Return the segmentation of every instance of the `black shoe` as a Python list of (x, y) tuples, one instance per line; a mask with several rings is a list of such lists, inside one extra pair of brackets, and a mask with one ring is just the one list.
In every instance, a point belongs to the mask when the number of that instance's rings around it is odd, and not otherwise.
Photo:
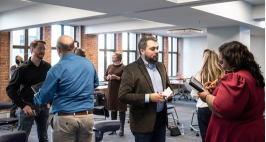
[(110, 131), (112, 132), (107, 135), (110, 135), (116, 134), (116, 131)]

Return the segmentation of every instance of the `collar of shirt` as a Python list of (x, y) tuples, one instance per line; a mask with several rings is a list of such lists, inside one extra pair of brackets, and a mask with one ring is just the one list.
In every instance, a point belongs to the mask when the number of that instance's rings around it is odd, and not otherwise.
[(143, 59), (144, 64), (146, 67), (147, 68), (152, 69), (152, 71), (155, 67), (156, 69), (156, 63), (150, 64), (141, 57), (142, 61)]
[(74, 54), (76, 53), (70, 53), (68, 54), (67, 54), (61, 57), (60, 60), (67, 59), (68, 59), (74, 56), (78, 56)]
[[(28, 65), (32, 65), (36, 66), (31, 60), (31, 56), (28, 61)], [(40, 65), (43, 64), (43, 60), (41, 60)]]

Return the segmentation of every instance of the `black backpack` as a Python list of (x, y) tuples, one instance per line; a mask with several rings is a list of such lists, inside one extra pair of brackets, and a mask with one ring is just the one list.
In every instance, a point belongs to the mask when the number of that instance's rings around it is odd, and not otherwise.
[(169, 126), (168, 128), (170, 131), (170, 136), (177, 136), (181, 135), (181, 133), (178, 127), (176, 126)]

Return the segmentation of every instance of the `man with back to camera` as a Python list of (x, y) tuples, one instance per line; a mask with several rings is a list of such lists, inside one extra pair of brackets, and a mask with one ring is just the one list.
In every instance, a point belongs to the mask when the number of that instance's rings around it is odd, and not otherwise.
[(165, 142), (166, 127), (168, 124), (166, 101), (172, 98), (173, 94), (172, 94), (167, 98), (161, 93), (168, 87), (170, 87), (170, 82), (165, 67), (162, 63), (158, 62), (158, 52), (159, 54), (157, 40), (154, 36), (145, 36), (140, 39), (138, 46), (141, 56), (138, 60), (130, 64), (125, 67), (122, 76), (122, 80), (119, 91), (119, 99), (121, 103), (128, 104), (130, 105), (130, 128), (135, 138), (135, 142)]
[(53, 104), (52, 113), (55, 114), (52, 122), (51, 123), (53, 129), (52, 132), (52, 138), (54, 142), (65, 142), (69, 141), (88, 142), (92, 141), (93, 129), (94, 122), (93, 117), (92, 111), (94, 107), (94, 88), (98, 87), (99, 83), (97, 73), (91, 61), (86, 58), (75, 55), (74, 50), (74, 42), (71, 36), (63, 35), (58, 38), (57, 45), (57, 51), (60, 58), (59, 62), (50, 69), (43, 85), (39, 92), (35, 96), (33, 101), (37, 104), (44, 104), (52, 100), (53, 100)]
[[(51, 65), (43, 60), (45, 52), (45, 42), (37, 39), (30, 43), (30, 47), (32, 55), (29, 60), (20, 65), (15, 71), (6, 89), (7, 94), (14, 102), (19, 108), (18, 111), (18, 120), (19, 118), (18, 130), (22, 130), (26, 132), (27, 136), (27, 141), (31, 130), (34, 119), (36, 124), (38, 137), (40, 142), (48, 142), (47, 130), (48, 128), (47, 121), (49, 116), (49, 112), (50, 104), (38, 105), (34, 105), (33, 101), (34, 93), (31, 88), (31, 86), (44, 81), (46, 77), (47, 72), (51, 67)], [(29, 115), (33, 115), (35, 111), (36, 116), (26, 116)]]
[[(15, 62), (16, 64), (12, 66), (11, 65), (10, 72), (10, 76), (11, 78), (13, 74), (16, 69), (16, 67), (17, 69), (22, 62), (23, 64), (23, 58), (20, 56), (18, 54), (15, 58)], [(12, 99), (12, 107), (10, 109), (10, 117), (16, 118), (17, 117), (16, 114), (17, 106)]]

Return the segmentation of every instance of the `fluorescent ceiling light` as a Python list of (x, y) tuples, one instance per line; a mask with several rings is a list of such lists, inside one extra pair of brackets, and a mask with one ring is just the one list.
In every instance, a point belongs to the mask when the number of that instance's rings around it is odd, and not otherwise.
[(186, 35), (201, 34), (204, 32), (201, 30), (189, 28), (186, 29), (178, 29), (168, 30), (167, 33), (177, 34)]
[(197, 1), (201, 1), (199, 0), (165, 0), (167, 1), (179, 4), (181, 3), (185, 3)]
[(32, 1), (26, 0), (20, 0), (26, 2), (30, 2)]

